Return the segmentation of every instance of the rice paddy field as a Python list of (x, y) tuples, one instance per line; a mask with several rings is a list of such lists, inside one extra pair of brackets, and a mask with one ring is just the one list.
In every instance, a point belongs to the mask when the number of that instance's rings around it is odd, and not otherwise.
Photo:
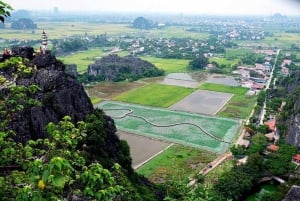
[(179, 72), (184, 72), (188, 71), (187, 66), (190, 61), (191, 60), (183, 59), (168, 59), (152, 57), (140, 57), (143, 59), (150, 62), (156, 66), (157, 68), (162, 69), (164, 70), (166, 74), (170, 73)]
[(178, 38), (184, 38), (201, 39), (205, 39), (209, 38), (209, 33), (200, 33), (187, 31), (187, 28), (189, 27), (175, 26), (169, 26), (162, 29), (152, 30), (151, 30), (147, 32), (148, 35), (146, 36), (151, 37), (162, 38), (160, 37), (169, 38), (175, 37)]
[(240, 128), (241, 122), (237, 120), (219, 117), (209, 116), (184, 112), (174, 111), (166, 109), (154, 107), (150, 107), (109, 101), (105, 101), (96, 106), (106, 111), (105, 113), (113, 117), (115, 121), (117, 128), (124, 131), (164, 140), (210, 151), (218, 153), (222, 153), (226, 151)]
[[(86, 32), (88, 36), (100, 35), (106, 33), (110, 35), (117, 35), (126, 33), (129, 34), (137, 33), (139, 30), (130, 28), (128, 24), (110, 24), (102, 23), (80, 22), (36, 22), (38, 28), (33, 33), (32, 30), (16, 30), (8, 28), (1, 30), (1, 38), (9, 39), (30, 40), (37, 39), (35, 40), (40, 40), (43, 29), (46, 31), (49, 38), (49, 40), (54, 39), (61, 39), (77, 35), (85, 35)], [(8, 23), (6, 23), (6, 27), (12, 26)]]
[(240, 40), (242, 41), (237, 41), (237, 44), (241, 46), (258, 46), (276, 48), (287, 49), (291, 48), (292, 43), (293, 44), (300, 45), (300, 35), (296, 33), (289, 33), (277, 32), (271, 37), (266, 37), (265, 39), (256, 41), (248, 41)]
[(249, 89), (241, 87), (229, 86), (219, 84), (209, 83), (202, 83), (204, 84), (200, 85), (199, 89), (206, 90), (222, 92), (235, 94), (225, 106), (223, 110), (219, 111), (217, 115), (220, 116), (232, 118), (244, 119), (248, 118), (256, 102), (257, 97), (256, 96), (252, 96), (246, 95), (246, 93)]
[(195, 90), (191, 88), (190, 88), (175, 86), (159, 84), (149, 84), (142, 87), (126, 92), (112, 99), (114, 100), (138, 104), (161, 107), (168, 107), (190, 94)]

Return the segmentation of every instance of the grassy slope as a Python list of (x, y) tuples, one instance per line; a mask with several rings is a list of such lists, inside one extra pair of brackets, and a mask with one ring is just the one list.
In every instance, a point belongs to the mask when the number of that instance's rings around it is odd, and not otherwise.
[(194, 91), (194, 89), (190, 88), (166, 85), (158, 84), (150, 84), (145, 86), (122, 94), (114, 98), (114, 100), (126, 102), (139, 104), (152, 106), (163, 107), (168, 107), (173, 104), (177, 102)]
[(248, 118), (252, 110), (257, 98), (256, 96), (249, 96), (245, 95), (248, 90), (247, 88), (239, 87), (228, 86), (224, 85), (209, 83), (203, 83), (199, 88), (199, 89), (215, 91), (229, 93), (235, 94), (234, 95), (229, 102), (225, 107), (225, 109), (219, 112), (218, 115), (220, 116), (236, 118), (244, 119)]

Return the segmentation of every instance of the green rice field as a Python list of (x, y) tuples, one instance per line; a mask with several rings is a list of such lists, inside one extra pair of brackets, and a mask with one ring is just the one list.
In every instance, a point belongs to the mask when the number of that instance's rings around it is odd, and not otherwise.
[(162, 69), (164, 70), (166, 74), (177, 72), (184, 72), (188, 71), (187, 66), (190, 61), (191, 60), (183, 59), (170, 59), (151, 57), (141, 57), (141, 58), (150, 62), (156, 66), (157, 68)]
[[(109, 101), (105, 101), (96, 106), (106, 111), (104, 112), (114, 118), (117, 128), (124, 131), (173, 142), (214, 152), (222, 153), (227, 150), (231, 142), (240, 129), (240, 121), (232, 119), (196, 114), (169, 110), (167, 109), (137, 105)], [(217, 137), (215, 138), (209, 135)]]
[(194, 91), (194, 89), (190, 88), (175, 86), (159, 84), (149, 84), (142, 87), (124, 93), (114, 98), (114, 100), (125, 102), (133, 103), (151, 106), (164, 107), (168, 107), (177, 102)]

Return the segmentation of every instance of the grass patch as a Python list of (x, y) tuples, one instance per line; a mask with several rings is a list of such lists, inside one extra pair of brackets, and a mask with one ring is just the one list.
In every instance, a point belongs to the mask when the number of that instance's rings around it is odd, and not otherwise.
[(143, 175), (148, 178), (153, 182), (164, 182), (170, 180), (177, 180), (186, 179), (190, 176), (192, 176), (198, 172), (217, 157), (217, 154), (189, 147), (178, 145), (174, 145), (172, 146), (137, 170), (138, 173)]
[(205, 184), (208, 188), (212, 188), (212, 186), (219, 180), (217, 179), (225, 173), (228, 172), (232, 169), (233, 165), (233, 161), (231, 160), (225, 160), (219, 165), (207, 174), (205, 178)]
[(235, 94), (234, 95), (227, 104), (224, 109), (220, 111), (217, 115), (220, 116), (234, 118), (244, 119), (248, 118), (256, 102), (257, 98), (257, 96), (250, 96), (246, 95), (246, 93), (249, 89), (241, 87), (228, 86), (219, 84), (209, 83), (202, 83), (204, 84), (200, 85), (199, 89), (222, 92)]
[(204, 83), (198, 87), (200, 88), (198, 89), (206, 90), (222, 92), (227, 93), (231, 93), (237, 95), (245, 95), (245, 94), (248, 90), (247, 88), (241, 87), (229, 86), (220, 84), (208, 83)]
[(242, 40), (235, 42), (240, 45), (250, 44), (253, 46), (262, 46), (262, 47), (266, 46), (270, 48), (275, 48), (275, 49), (279, 48), (284, 49), (290, 49), (292, 44), (296, 44), (299, 45), (300, 43), (297, 41), (300, 41), (300, 35), (296, 33), (285, 33), (281, 32), (279, 33), (275, 33), (274, 36), (270, 37), (265, 37), (265, 39), (261, 40), (254, 41), (248, 40)]
[(151, 106), (164, 107), (168, 107), (177, 102), (194, 91), (194, 90), (195, 89), (176, 86), (157, 84), (150, 84), (139, 88), (122, 94), (114, 98), (114, 100), (126, 102), (139, 104)]
[(162, 69), (164, 70), (166, 74), (170, 73), (179, 72), (184, 72), (188, 71), (187, 66), (190, 61), (191, 60), (181, 59), (168, 59), (152, 57), (140, 57), (143, 59), (150, 62), (156, 66), (157, 68)]
[(98, 103), (101, 102), (102, 99), (101, 98), (91, 97), (90, 98), (93, 105)]
[(220, 57), (213, 57), (209, 58), (209, 60), (210, 64), (212, 62), (217, 62), (219, 65), (223, 65), (222, 64), (230, 67), (230, 66), (238, 63), (238, 59), (231, 60), (231, 59), (224, 58)]
[(225, 50), (227, 51), (226, 52), (225, 57), (230, 60), (231, 58), (235, 58), (247, 55), (247, 54), (255, 52), (252, 50), (254, 49), (246, 48), (229, 48)]

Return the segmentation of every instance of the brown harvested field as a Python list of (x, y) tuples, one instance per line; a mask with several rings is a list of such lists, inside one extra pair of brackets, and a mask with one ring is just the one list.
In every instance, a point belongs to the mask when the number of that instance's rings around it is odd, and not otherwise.
[(110, 99), (120, 94), (133, 89), (138, 88), (145, 85), (147, 83), (137, 82), (102, 82), (104, 83), (99, 83), (93, 86), (89, 87), (85, 87), (85, 89), (90, 97), (105, 99)]
[(200, 83), (193, 79), (192, 78), (188, 73), (171, 73), (167, 75), (161, 83), (161, 84), (172, 85), (185, 87), (196, 88)]
[(169, 146), (171, 145), (171, 143), (142, 136), (128, 133), (122, 131), (118, 131), (118, 134), (121, 139), (126, 140), (130, 147), (130, 151), (132, 159), (132, 165), (134, 169), (136, 169), (142, 165), (150, 159), (158, 154)]
[(218, 92), (203, 90), (198, 90), (193, 93), (180, 101), (171, 106), (170, 108), (174, 110), (185, 111), (189, 112), (205, 114), (214, 115), (228, 102), (233, 95), (228, 93)]

